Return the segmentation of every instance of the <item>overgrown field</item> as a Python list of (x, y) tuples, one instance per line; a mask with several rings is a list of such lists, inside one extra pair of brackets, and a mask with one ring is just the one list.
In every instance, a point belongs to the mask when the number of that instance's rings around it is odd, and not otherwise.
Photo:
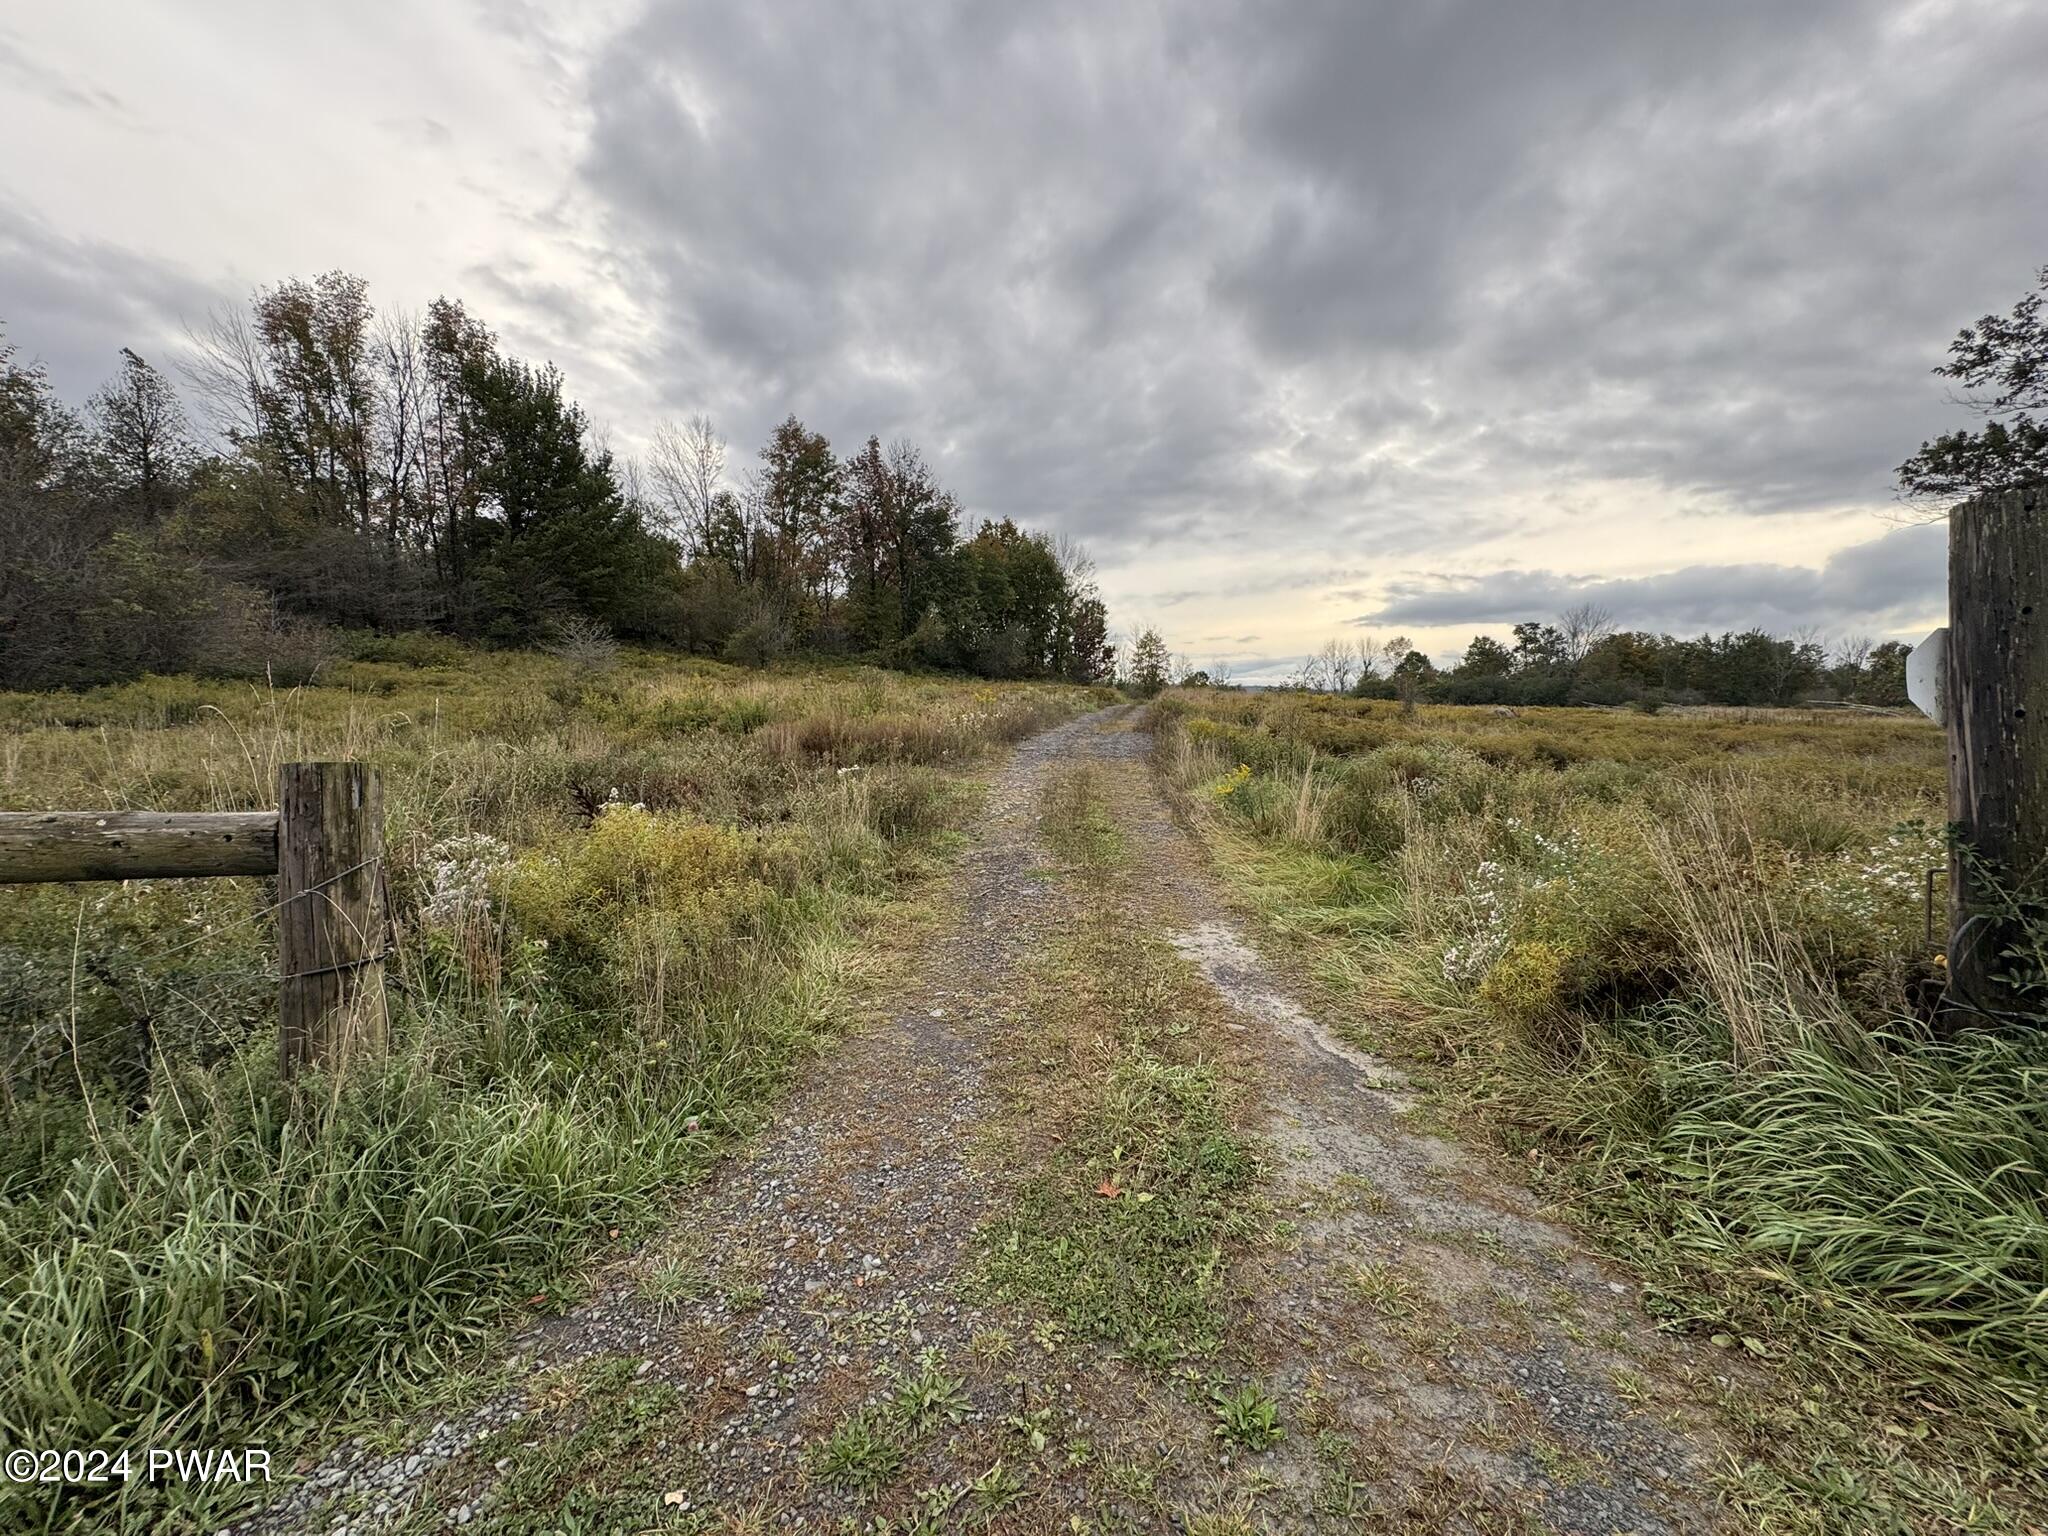
[(2039, 1406), (2048, 1371), (2048, 1045), (2042, 1031), (1942, 1033), (1924, 1023), (1941, 974), (1925, 917), (1926, 875), (1945, 861), (1943, 741), (1920, 719), (1754, 713), (1707, 718), (1571, 709), (1523, 712), (1427, 707), (1190, 689), (1171, 692), (1156, 706), (1163, 768), (1255, 905), (1292, 938), (1366, 1044), (1421, 1066), (1448, 1114), (1477, 1113), (1555, 1194), (1653, 1275), (1650, 1300), (1672, 1326), (1708, 1334), (1737, 1358), (1767, 1356), (1786, 1388), (1746, 1411), (1772, 1471), (1745, 1496), (1883, 1527), (1885, 1520), (1990, 1529), (2043, 1475)]
[(280, 762), (350, 756), (382, 770), (387, 806), (395, 1048), (387, 1064), (326, 1081), (278, 1082), (271, 881), (224, 879), (0, 890), (0, 1440), (12, 1445), (232, 1444), (423, 1378), (517, 1306), (552, 1306), (595, 1250), (630, 1238), (721, 1145), (756, 1122), (766, 1094), (835, 1031), (835, 995), (857, 928), (926, 867), (972, 798), (969, 778), (984, 753), (1090, 703), (1085, 688), (916, 680), (863, 668), (764, 674), (649, 655), (477, 653), (425, 640), (388, 642), (290, 692), (164, 677), (77, 695), (0, 695), (0, 808), (236, 809), (272, 806)]

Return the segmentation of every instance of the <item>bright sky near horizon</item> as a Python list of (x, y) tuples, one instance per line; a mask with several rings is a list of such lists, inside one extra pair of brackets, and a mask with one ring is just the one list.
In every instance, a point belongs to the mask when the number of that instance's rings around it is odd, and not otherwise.
[(358, 271), (387, 308), (458, 295), (520, 355), (553, 359), (619, 449), (633, 451), (658, 419), (708, 411), (743, 459), (790, 410), (849, 451), (870, 433), (914, 439), (971, 510), (1073, 535), (1092, 548), (1117, 623), (1152, 622), (1192, 660), (1272, 678), (1330, 637), (1406, 633), (1435, 655), (1590, 598), (1630, 627), (1918, 636), (1942, 614), (1942, 530), (1901, 521), (1890, 470), (1926, 437), (1968, 421), (1929, 372), (1958, 326), (2016, 300), (2048, 257), (2048, 199), (2037, 156), (2048, 120), (2048, 7), (2031, 0), (1304, 0), (1171, 0), (1128, 6), (813, 0), (744, 7), (685, 0), (283, 7), (246, 0), (73, 0), (0, 19), (0, 325), (76, 401), (113, 370), (120, 345), (172, 361), (186, 324), (283, 276)]

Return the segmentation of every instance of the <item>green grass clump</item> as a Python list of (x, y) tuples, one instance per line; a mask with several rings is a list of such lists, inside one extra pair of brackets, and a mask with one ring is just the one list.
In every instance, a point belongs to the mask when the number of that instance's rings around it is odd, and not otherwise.
[(1210, 1405), (1217, 1435), (1253, 1452), (1264, 1451), (1284, 1439), (1287, 1433), (1280, 1421), (1278, 1404), (1253, 1382), (1233, 1388), (1220, 1384), (1212, 1390)]
[(1224, 1243), (1247, 1230), (1242, 1201), (1255, 1177), (1256, 1161), (1225, 1120), (1216, 1076), (1208, 1068), (1170, 1063), (1133, 1049), (1114, 1065), (1099, 1101), (1051, 1167), (1024, 1188), (1012, 1213), (988, 1232), (988, 1274), (1001, 1295), (1029, 1297), (1053, 1311), (1075, 1333), (1111, 1341), (1145, 1363), (1159, 1363), (1208, 1350), (1215, 1343)]
[(1041, 794), (1041, 824), (1048, 844), (1092, 878), (1103, 879), (1123, 861), (1124, 838), (1104, 802), (1093, 767), (1083, 763), (1055, 769), (1047, 778)]
[[(653, 1473), (655, 1445), (672, 1434), (686, 1404), (675, 1388), (640, 1376), (640, 1362), (630, 1357), (601, 1355), (559, 1375), (537, 1404), (538, 1425), (530, 1418), (480, 1442), (476, 1454), (487, 1463), (510, 1456), (512, 1465), (488, 1502), (464, 1528), (488, 1536), (555, 1536), (564, 1532), (638, 1531), (653, 1526), (664, 1489)], [(437, 1500), (446, 1509), (453, 1500)]]
[(885, 1412), (871, 1405), (843, 1417), (812, 1453), (816, 1474), (826, 1483), (862, 1494), (872, 1494), (890, 1482), (903, 1467), (906, 1455)]
[(943, 1424), (958, 1422), (968, 1410), (964, 1379), (945, 1372), (943, 1354), (934, 1348), (921, 1353), (914, 1370), (900, 1375), (888, 1404), (888, 1412), (895, 1423), (908, 1434), (918, 1435)]
[(1713, 1252), (1739, 1252), (1862, 1312), (1873, 1351), (1917, 1364), (1932, 1386), (1957, 1376), (1981, 1378), (2021, 1404), (2033, 1402), (2048, 1372), (2048, 1212), (2042, 1181), (2048, 1166), (2048, 1039), (2027, 1035), (1940, 1041), (1878, 1037), (1874, 1053), (1856, 1060), (1823, 1035), (1790, 1046), (1769, 1065), (1742, 1072), (1721, 1061), (1695, 1062), (1672, 1097), (1678, 1107), (1657, 1145), (1662, 1167), (1685, 1187), (1677, 1239)]
[[(946, 1372), (944, 1352), (930, 1347), (921, 1351), (911, 1369), (885, 1371), (892, 1388), (882, 1401), (865, 1403), (840, 1417), (826, 1435), (810, 1447), (807, 1454), (813, 1473), (826, 1483), (869, 1498), (902, 1474), (917, 1443), (939, 1430), (958, 1424), (969, 1411), (964, 1379)], [(965, 1493), (978, 1489), (1000, 1503), (1022, 1491), (998, 1464), (983, 1476), (988, 1480), (926, 1492), (939, 1498), (941, 1515)]]

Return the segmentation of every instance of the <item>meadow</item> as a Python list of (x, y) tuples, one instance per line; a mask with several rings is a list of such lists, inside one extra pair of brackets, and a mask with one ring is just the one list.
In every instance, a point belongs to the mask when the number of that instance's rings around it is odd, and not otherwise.
[(1665, 1325), (1773, 1364), (1788, 1385), (1751, 1426), (1802, 1505), (1831, 1503), (1830, 1476), (1886, 1484), (1900, 1458), (1924, 1464), (1895, 1476), (1901, 1507), (1967, 1510), (1978, 1489), (2032, 1484), (2041, 1475), (2040, 1395), (2048, 1370), (2048, 1048), (2041, 1030), (1963, 1031), (1936, 1021), (1943, 927), (1945, 836), (1944, 746), (1938, 729), (1919, 717), (1787, 711), (1498, 710), (1178, 688), (1154, 705), (1160, 768), (1247, 901), (1311, 971), (1360, 1043), (1412, 1066), (1433, 1089), (1431, 1111), (1488, 1133), (1555, 1201), (1650, 1279), (1646, 1300)]
[(249, 1442), (351, 1412), (452, 1368), (473, 1341), (523, 1310), (561, 1305), (592, 1258), (634, 1240), (716, 1153), (757, 1124), (774, 1089), (839, 1031), (837, 1006), (870, 926), (914, 895), (974, 801), (975, 772), (988, 753), (1099, 698), (1085, 687), (914, 678), (855, 666), (766, 673), (592, 645), (555, 654), (477, 652), (428, 636), (364, 641), (310, 684), (289, 689), (161, 676), (75, 694), (0, 694), (0, 808), (248, 810), (273, 805), (280, 762), (351, 757), (376, 765), (385, 780), (394, 1044), (388, 1059), (330, 1079), (278, 1080), (272, 883), (242, 878), (0, 889), (0, 1358), (0, 1438), (18, 1446)]

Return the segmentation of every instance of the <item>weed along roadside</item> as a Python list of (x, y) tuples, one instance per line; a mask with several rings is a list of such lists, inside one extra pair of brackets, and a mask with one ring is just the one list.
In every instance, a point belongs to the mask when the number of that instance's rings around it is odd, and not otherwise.
[(240, 1523), (239, 1532), (350, 1529), (976, 1531), (1484, 1530), (1539, 1515), (1548, 1530), (1706, 1530), (1720, 1522), (1710, 1470), (1725, 1446), (1707, 1413), (1715, 1378), (1645, 1325), (1628, 1292), (1479, 1162), (1412, 1128), (1388, 1077), (1318, 1043), (1326, 1024), (1302, 1009), (1290, 1032), (1273, 1028), (1272, 1007), (1296, 989), (1253, 953), (1153, 781), (1148, 736), (1128, 708), (1087, 715), (1027, 739), (994, 775), (949, 871), (845, 993), (859, 1023), (836, 1049), (812, 1062), (738, 1156), (721, 1161), (644, 1246), (595, 1275), (586, 1298), (492, 1349), (490, 1374), (391, 1433), (330, 1445), (296, 1489)]
[[(1189, 688), (1154, 705), (1158, 767), (1243, 907), (1355, 1044), (1406, 1069), (1428, 1122), (1513, 1159), (1546, 1204), (1640, 1276), (1642, 1307), (1663, 1333), (1705, 1345), (1713, 1424), (1729, 1448), (1714, 1477), (1736, 1516), (1771, 1530), (2032, 1530), (2042, 1518), (2040, 1279), (2048, 1240), (2040, 1030), (1954, 1031), (1940, 1023), (1941, 930), (1927, 912), (1928, 873), (1945, 863), (1942, 739), (1926, 721), (1753, 711), (1730, 719), (1551, 709), (1507, 719), (1495, 711), (1245, 695)], [(1375, 1305), (1404, 1306), (1427, 1289), (1374, 1270), (1364, 1284)]]
[[(66, 700), (13, 699), (26, 757), (53, 799), (239, 813), (301, 753), (374, 762), (384, 783), (391, 922), (388, 1055), (280, 1080), (266, 888), (228, 878), (5, 889), (13, 972), (66, 1024), (14, 1076), (6, 1219), (9, 1356), (38, 1363), (0, 1387), (9, 1433), (80, 1444), (265, 1448), (278, 1477), (113, 1485), (13, 1507), (36, 1529), (327, 1531), (1404, 1531), (2011, 1530), (2037, 1518), (2028, 1268), (2026, 1042), (1885, 1033), (1870, 1012), (1919, 985), (1938, 755), (1908, 723), (1583, 715), (1537, 726), (1488, 714), (1177, 691), (1145, 709), (1078, 687), (964, 685), (852, 669), (768, 675), (639, 656), (567, 689), (554, 661), (448, 653), (432, 676), (368, 665), (289, 696), (155, 682)], [(96, 762), (68, 751), (82, 722), (105, 744)]]
[[(10, 1445), (78, 1448), (267, 1446), (281, 1474), (329, 1442), (486, 1389), (505, 1324), (568, 1306), (612, 1258), (641, 1245), (723, 1150), (750, 1134), (791, 1074), (834, 1042), (880, 938), (912, 912), (952, 847), (991, 754), (1092, 702), (1081, 687), (914, 680), (859, 667), (769, 674), (628, 652), (598, 673), (539, 654), (480, 655), (437, 641), (431, 657), (346, 663), (293, 691), (160, 678), (72, 695), (0, 695), (9, 740), (5, 806), (250, 814), (274, 806), (280, 764), (319, 757), (371, 764), (382, 780), (389, 911), (389, 1049), (285, 1082), (279, 1076), (275, 891), (252, 877), (0, 887), (8, 1066), (0, 1237), (5, 1252), (0, 1427)], [(37, 1528), (212, 1530), (263, 1492), (229, 1482), (134, 1482), (70, 1488), (8, 1487), (9, 1521)]]

